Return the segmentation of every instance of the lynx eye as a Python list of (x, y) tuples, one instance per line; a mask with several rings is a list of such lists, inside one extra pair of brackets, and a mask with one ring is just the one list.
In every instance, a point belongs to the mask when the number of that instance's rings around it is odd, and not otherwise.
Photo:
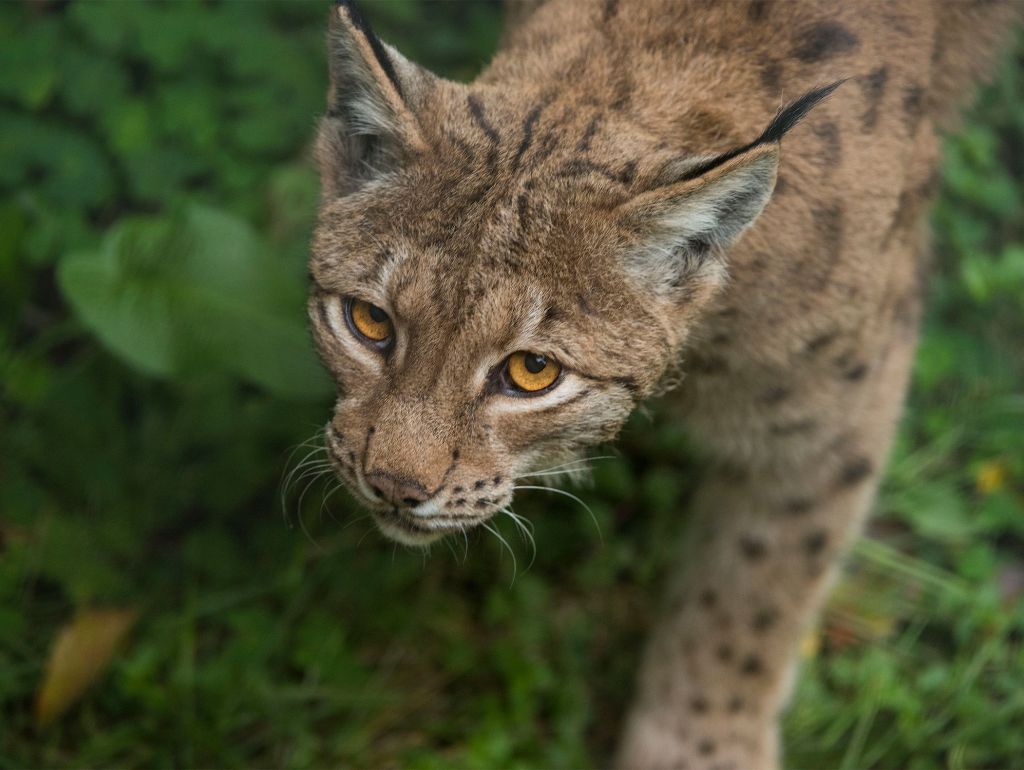
[(359, 299), (349, 298), (345, 304), (346, 318), (353, 333), (358, 337), (376, 346), (381, 346), (389, 342), (393, 335), (394, 331), (393, 323), (385, 311), (370, 303)]
[(524, 351), (515, 352), (507, 359), (506, 368), (507, 377), (510, 384), (514, 389), (527, 393), (538, 393), (552, 387), (556, 382), (561, 372), (561, 366), (552, 358), (540, 354)]

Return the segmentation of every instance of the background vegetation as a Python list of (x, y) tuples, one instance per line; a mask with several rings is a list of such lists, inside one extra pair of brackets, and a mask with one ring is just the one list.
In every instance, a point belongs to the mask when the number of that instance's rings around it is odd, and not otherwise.
[[(0, 3), (0, 452), (0, 766), (581, 767), (602, 764), (608, 755), (662, 574), (685, 519), (678, 514), (692, 477), (677, 465), (686, 440), (656, 417), (637, 416), (584, 495), (597, 521), (562, 497), (523, 495), (516, 507), (536, 524), (537, 558), (508, 525), (503, 532), (517, 553), (519, 574), (495, 538), (473, 537), (468, 550), (437, 548), (427, 557), (383, 543), (349, 501), (318, 480), (282, 514), (278, 491), (290, 449), (307, 440), (326, 417), (331, 390), (311, 357), (303, 323), (304, 254), (317, 192), (306, 149), (325, 89), (322, 43), (326, 2), (224, 3)], [(1019, 45), (947, 147), (943, 193), (934, 215), (938, 264), (910, 405), (871, 528), (818, 629), (805, 641), (803, 674), (786, 727), (792, 767), (1024, 767), (1024, 48)], [(393, 0), (367, 9), (385, 38), (446, 75), (467, 79), (484, 63), (499, 33), (494, 3), (438, 4)], [(71, 682), (104, 656), (111, 667), (82, 698)]]

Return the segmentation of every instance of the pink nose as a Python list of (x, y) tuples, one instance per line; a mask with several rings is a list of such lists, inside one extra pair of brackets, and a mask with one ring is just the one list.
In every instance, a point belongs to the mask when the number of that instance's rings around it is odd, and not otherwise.
[(366, 481), (382, 499), (396, 505), (414, 506), (428, 499), (429, 495), (423, 485), (414, 480), (396, 476), (380, 471), (376, 471), (367, 474)]

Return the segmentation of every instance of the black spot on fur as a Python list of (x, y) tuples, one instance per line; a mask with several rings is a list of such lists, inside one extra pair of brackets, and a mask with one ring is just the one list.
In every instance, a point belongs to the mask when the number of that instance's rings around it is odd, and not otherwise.
[(805, 347), (806, 352), (813, 354), (826, 347), (834, 341), (840, 336), (838, 331), (831, 331), (819, 335), (809, 340)]
[(698, 595), (698, 600), (702, 607), (709, 609), (713, 608), (717, 602), (717, 594), (711, 589), (705, 589)]
[(808, 64), (826, 60), (836, 56), (851, 52), (859, 47), (860, 41), (848, 28), (837, 22), (829, 20), (816, 24), (797, 40), (797, 46), (794, 52), (795, 57), (802, 62)]
[(731, 713), (738, 713), (744, 708), (744, 702), (742, 698), (738, 696), (732, 696), (727, 705), (727, 710)]
[(464, 487), (460, 486), (455, 486), (452, 490), (454, 494), (459, 494), (463, 492), (464, 491)]
[(770, 426), (769, 431), (773, 436), (782, 437), (797, 435), (813, 432), (818, 426), (817, 421), (811, 418), (806, 418), (785, 423), (774, 424)]
[(722, 374), (728, 371), (728, 365), (724, 358), (716, 356), (706, 356), (694, 355), (689, 362), (689, 367), (692, 371), (707, 375), (713, 375)]
[(704, 739), (699, 742), (697, 747), (700, 754), (704, 756), (708, 756), (714, 753), (716, 748), (714, 742), (708, 739)]
[(825, 166), (834, 167), (841, 163), (841, 141), (838, 128), (835, 123), (828, 121), (815, 124), (811, 127), (812, 131), (822, 142), (822, 148), (821, 157)]
[(851, 487), (861, 482), (871, 475), (873, 468), (871, 460), (865, 457), (858, 457), (847, 462), (842, 468), (838, 477), (838, 482), (841, 487)]
[(818, 530), (807, 535), (803, 541), (803, 547), (806, 553), (810, 556), (815, 556), (821, 553), (827, 545), (828, 541), (828, 535), (826, 531)]
[(873, 131), (877, 123), (880, 107), (888, 77), (888, 67), (882, 66), (872, 71), (861, 80), (862, 88), (868, 106), (862, 116), (862, 126), (865, 131)]
[(792, 393), (791, 389), (783, 386), (775, 386), (763, 392), (758, 398), (759, 402), (765, 405), (775, 405), (787, 399)]
[(843, 226), (843, 212), (837, 203), (826, 206), (813, 207), (812, 212), (816, 230), (821, 237), (823, 247), (831, 262), (837, 257), (841, 249)]
[(707, 713), (709, 709), (709, 703), (703, 696), (697, 696), (691, 700), (690, 705), (692, 711), (699, 714)]
[(867, 372), (868, 368), (865, 363), (856, 363), (845, 370), (842, 375), (844, 379), (854, 382), (863, 379)]
[(709, 109), (695, 108), (687, 113), (682, 124), (687, 132), (704, 137), (712, 141), (728, 140), (734, 133), (733, 123), (723, 113)]
[(785, 502), (782, 509), (787, 513), (793, 515), (802, 515), (811, 511), (813, 507), (813, 503), (810, 499), (804, 498), (794, 498)]
[(632, 80), (627, 70), (623, 69), (619, 73), (613, 85), (612, 99), (608, 107), (615, 111), (622, 111), (627, 109), (631, 102), (634, 89)]
[(458, 461), (460, 456), (460, 453), (458, 449), (454, 450), (453, 449), (452, 457), (453, 461)]
[(761, 674), (763, 671), (763, 664), (760, 658), (755, 655), (748, 655), (742, 662), (740, 670), (743, 675), (750, 676), (755, 676)]
[(482, 480), (477, 480), (474, 484), (474, 490), (478, 490), (482, 489), (485, 485), (485, 480), (481, 479)]
[(634, 180), (638, 163), (634, 159), (626, 163), (616, 174), (617, 181), (620, 181), (623, 185), (628, 185)]
[(907, 88), (904, 94), (903, 104), (905, 124), (909, 134), (913, 136), (916, 132), (917, 127), (923, 115), (925, 102), (924, 100), (925, 92), (922, 87), (915, 85)]
[(584, 153), (590, 151), (591, 143), (598, 130), (601, 120), (601, 116), (595, 116), (589, 123), (583, 135), (576, 146), (577, 151)]
[(763, 559), (767, 552), (767, 547), (763, 541), (752, 536), (745, 536), (740, 539), (739, 544), (740, 550), (744, 557), (751, 561), (757, 561)]
[(747, 7), (748, 18), (751, 22), (758, 23), (764, 20), (768, 11), (768, 0), (751, 0)]
[(493, 502), (493, 501), (487, 498), (480, 498), (476, 500), (475, 505), (476, 508), (481, 509), (485, 508)]
[(760, 74), (761, 83), (773, 96), (781, 91), (782, 73), (782, 67), (781, 63), (775, 60), (767, 60), (762, 63)]
[(453, 504), (456, 506), (462, 506), (466, 504), (467, 500), (464, 498), (459, 498), (455, 500)]
[(618, 0), (605, 0), (602, 16), (602, 22), (607, 23), (616, 15), (618, 8)]
[(493, 483), (495, 486), (499, 485), (502, 481), (502, 476), (498, 475), (493, 478)]
[(733, 657), (733, 652), (732, 647), (727, 644), (720, 644), (716, 651), (716, 656), (718, 660), (724, 663), (727, 663), (731, 661)]
[(770, 629), (778, 621), (779, 614), (777, 610), (769, 607), (759, 610), (755, 615), (752, 621), (752, 627), (755, 632), (762, 633)]

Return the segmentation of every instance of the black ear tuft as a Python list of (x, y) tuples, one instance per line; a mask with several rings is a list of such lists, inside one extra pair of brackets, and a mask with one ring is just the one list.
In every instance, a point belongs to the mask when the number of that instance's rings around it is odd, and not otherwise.
[(808, 112), (846, 81), (843, 79), (810, 91), (788, 105), (779, 110), (775, 117), (752, 146), (764, 143), (777, 142), (803, 118)]
[(335, 5), (346, 12), (353, 26), (364, 35), (374, 55), (388, 79), (397, 91), (400, 98), (404, 98), (402, 87), (392, 62), (382, 42), (365, 19), (354, 0), (335, 0)]
[(757, 139), (747, 144), (733, 149), (702, 162), (690, 169), (685, 174), (674, 181), (686, 181), (697, 178), (726, 162), (761, 145), (777, 142), (803, 118), (809, 111), (846, 81), (844, 79), (810, 91), (788, 105), (780, 109), (768, 126)]

